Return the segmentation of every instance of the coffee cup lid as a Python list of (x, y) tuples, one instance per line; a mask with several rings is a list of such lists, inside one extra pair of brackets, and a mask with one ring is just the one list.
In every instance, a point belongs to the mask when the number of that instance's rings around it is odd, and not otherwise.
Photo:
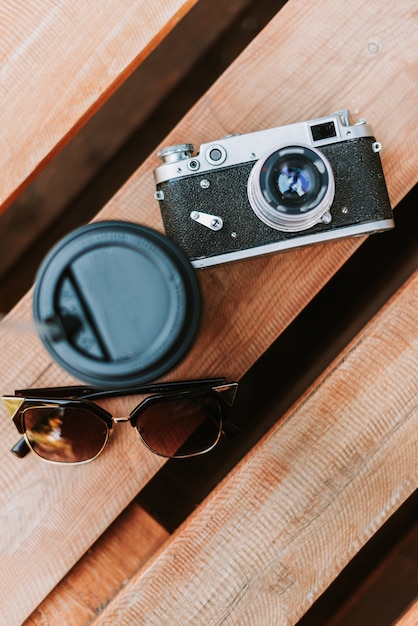
[(44, 260), (36, 276), (33, 304), (34, 316), (42, 342), (55, 360), (71, 374), (88, 383), (104, 387), (130, 387), (140, 385), (161, 376), (175, 366), (190, 348), (197, 331), (200, 314), (200, 298), (198, 282), (194, 269), (179, 248), (165, 236), (155, 230), (133, 223), (118, 221), (103, 221), (93, 223), (75, 230), (55, 245)]

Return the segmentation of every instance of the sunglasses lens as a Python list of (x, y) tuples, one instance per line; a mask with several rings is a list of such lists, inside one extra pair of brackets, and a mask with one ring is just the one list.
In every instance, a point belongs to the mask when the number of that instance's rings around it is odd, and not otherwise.
[(185, 398), (172, 400), (159, 398), (157, 402), (149, 404), (139, 418), (136, 427), (143, 441), (153, 452), (166, 457), (182, 457), (193, 456), (210, 450), (218, 442), (222, 428), (222, 424), (219, 404), (214, 398), (208, 397), (200, 398)]
[(36, 407), (26, 409), (23, 414), (27, 438), (31, 447), (40, 457), (52, 461), (64, 463), (78, 463), (91, 460), (97, 456), (107, 442), (109, 430), (106, 424), (92, 412), (82, 408), (52, 406), (54, 407)]

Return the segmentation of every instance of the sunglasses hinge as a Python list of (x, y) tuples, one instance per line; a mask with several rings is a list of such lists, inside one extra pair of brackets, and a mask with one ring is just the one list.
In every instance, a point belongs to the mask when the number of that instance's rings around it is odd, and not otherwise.
[(1, 399), (9, 415), (12, 419), (15, 417), (23, 403), (25, 402), (25, 399), (23, 398), (12, 396), (3, 396)]
[(227, 404), (231, 407), (233, 405), (237, 391), (238, 385), (237, 383), (229, 383), (213, 387), (213, 391), (217, 392)]

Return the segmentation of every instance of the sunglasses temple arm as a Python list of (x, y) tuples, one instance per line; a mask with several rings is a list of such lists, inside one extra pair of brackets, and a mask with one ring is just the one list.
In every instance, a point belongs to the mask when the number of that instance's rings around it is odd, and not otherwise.
[(66, 387), (36, 388), (15, 390), (15, 395), (20, 397), (43, 398), (54, 399), (83, 396), (97, 391), (97, 388), (84, 386), (68, 386)]
[(215, 378), (213, 379), (205, 379), (151, 384), (139, 387), (127, 388), (118, 390), (114, 389), (104, 390), (106, 389), (96, 389), (84, 394), (83, 397), (91, 399), (142, 394), (153, 393), (162, 393), (187, 391), (196, 388), (220, 385), (225, 383), (225, 378)]
[(11, 448), (11, 452), (17, 456), (19, 458), (24, 458), (31, 450), (25, 438), (23, 437)]
[(76, 386), (43, 388), (15, 390), (15, 395), (22, 397), (29, 396), (32, 398), (66, 398), (70, 397), (101, 398), (123, 396), (150, 393), (160, 393), (182, 391), (200, 387), (215, 386), (225, 384), (226, 378), (213, 378), (185, 381), (179, 381), (146, 385), (139, 387), (120, 389), (103, 389), (85, 386)]

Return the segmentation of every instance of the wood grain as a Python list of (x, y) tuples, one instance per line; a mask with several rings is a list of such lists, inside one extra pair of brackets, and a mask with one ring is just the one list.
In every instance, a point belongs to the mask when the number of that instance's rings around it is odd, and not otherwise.
[(265, 626), (294, 624), (380, 526), (416, 488), (418, 481), (418, 327), (415, 319), (418, 306), (418, 275), (412, 278), (302, 398), (209, 497), (195, 514), (181, 527), (162, 553), (136, 575), (120, 595), (94, 623), (101, 626), (137, 624), (250, 625)]
[(167, 0), (156, 2), (141, 0), (133, 3), (128, 0), (104, 0), (99, 2), (36, 0), (29, 3), (23, 0), (1, 2), (0, 11), (0, 43), (2, 122), (0, 130), (1, 151), (0, 212), (11, 202), (45, 162), (50, 159), (150, 53), (197, 0)]
[(56, 626), (58, 614), (60, 623), (69, 626), (81, 626), (93, 619), (128, 581), (132, 576), (163, 543), (169, 535), (156, 521), (137, 505), (133, 503), (119, 516), (115, 522), (48, 596), (45, 600), (25, 622), (25, 626)]
[[(336, 610), (332, 616), (327, 622), (327, 626), (367, 626), (371, 624), (388, 625), (403, 624), (403, 619), (407, 624), (413, 615), (418, 618), (418, 606), (414, 608), (415, 602), (418, 598), (418, 522), (414, 514), (416, 509), (412, 507), (410, 513), (413, 525), (392, 548), (358, 587), (340, 606), (336, 605)], [(394, 523), (390, 519), (389, 524)], [(413, 624), (416, 626), (418, 620)]]
[[(240, 132), (307, 119), (347, 106), (374, 125), (376, 136), (383, 144), (382, 158), (392, 203), (396, 205), (416, 181), (418, 168), (418, 131), (414, 101), (417, 67), (415, 3), (409, 0), (394, 5), (352, 0), (346, 11), (330, 0), (315, 5), (306, 0), (290, 1), (166, 139), (165, 145), (189, 140), (197, 144), (233, 132)], [(0, 441), (4, 453), (0, 489), (0, 513), (2, 518), (0, 588), (4, 614), (10, 624), (18, 624), (32, 611), (157, 471), (162, 461), (138, 445), (130, 425), (120, 424), (107, 451), (95, 463), (71, 469), (42, 464), (32, 455), (19, 462), (6, 451), (16, 442), (16, 430), (4, 414), (0, 423)], [(239, 379), (361, 244), (362, 239), (349, 239), (199, 272), (204, 304), (200, 336), (189, 356), (169, 376), (176, 379), (220, 374), (232, 379)], [(8, 330), (3, 322), (0, 331), (0, 386), (3, 394), (18, 388), (71, 383), (72, 379), (52, 362), (36, 337)], [(97, 217), (132, 220), (162, 229), (158, 206), (153, 196), (152, 170), (158, 159), (152, 155)], [(328, 414), (334, 413), (334, 433), (347, 443), (343, 453), (356, 455), (356, 441), (360, 447), (359, 462), (373, 436), (382, 434), (381, 446), (385, 447), (385, 433), (363, 424), (363, 415), (357, 415), (350, 431), (353, 442), (344, 440), (344, 429), (338, 425), (334, 395), (329, 396)], [(320, 424), (307, 418), (287, 435), (294, 455)], [(301, 488), (301, 505), (316, 494), (303, 491), (311, 483), (307, 466), (297, 474), (288, 473), (288, 492)], [(403, 434), (410, 423), (407, 419), (392, 447), (384, 451), (395, 465), (397, 452), (407, 461), (414, 453)], [(224, 591), (243, 593), (234, 579), (235, 563), (228, 564), (220, 595), (221, 605)], [(372, 380), (389, 367), (387, 350), (383, 348), (370, 365)], [(282, 533), (292, 537), (300, 510), (296, 507), (293, 512), (284, 510)], [(348, 515), (352, 508), (361, 516), (362, 501), (353, 493), (334, 514)], [(30, 319), (31, 292), (15, 308), (9, 319)], [(319, 552), (329, 540), (318, 527), (318, 543), (305, 545), (306, 535), (300, 534), (295, 545)], [(247, 514), (237, 503), (234, 533), (244, 529)], [(257, 481), (246, 485), (256, 504), (259, 494)], [(300, 606), (306, 608), (319, 591), (312, 584), (309, 600), (303, 597)], [(407, 379), (399, 381), (400, 388), (395, 397), (408, 393)], [(386, 490), (378, 491), (376, 506), (386, 504)], [(363, 539), (355, 536), (353, 526), (352, 554)], [(121, 406), (128, 413), (133, 406), (127, 398)], [(178, 566), (187, 569), (189, 565), (183, 553)], [(346, 557), (330, 554), (330, 563)], [(279, 469), (273, 459), (272, 480)], [(344, 476), (337, 453), (334, 462)], [(402, 462), (396, 479), (402, 484)], [(291, 557), (297, 562), (299, 547)], [(297, 442), (297, 451), (292, 448), (291, 441)]]
[[(404, 2), (398, 7), (385, 7), (376, 23), (376, 11), (371, 4), (365, 9), (357, 0), (352, 5), (349, 17), (330, 1), (320, 6), (289, 2), (232, 65), (166, 139), (164, 145), (191, 141), (197, 149), (200, 143), (226, 135), (308, 119), (347, 106), (358, 116), (365, 116), (374, 128), (376, 135), (383, 144), (382, 159), (393, 207), (410, 190), (417, 178), (416, 155), (418, 136), (415, 123), (413, 77), (418, 80), (417, 49), (412, 46), (416, 24), (413, 1)], [(209, 269), (200, 273), (205, 306), (199, 348), (205, 359), (198, 364), (198, 373), (217, 372), (220, 345), (228, 355), (227, 374), (238, 379), (356, 249), (363, 240), (351, 239), (326, 245)], [(98, 220), (113, 217), (140, 222), (162, 230), (161, 219), (153, 201), (154, 183), (148, 172), (160, 162), (153, 154), (98, 216)], [(374, 48), (375, 30), (379, 33), (380, 48)], [(320, 59), (314, 70), (307, 60)], [(385, 106), (389, 101), (393, 89), (394, 106)], [(186, 360), (185, 370), (193, 370)], [(405, 166), (399, 171), (400, 159)]]
[[(153, 47), (128, 78), (54, 157), (48, 164), (43, 161), (39, 172), (31, 183), (3, 213), (0, 205), (0, 231), (9, 234), (0, 248), (0, 277), (4, 276), (28, 248), (70, 207), (72, 203), (130, 137), (131, 133), (137, 129), (187, 73), (203, 52), (230, 24), (251, 0), (233, 0), (227, 11), (222, 10), (223, 0), (211, 0), (207, 2), (197, 2), (172, 30), (164, 34), (164, 38), (159, 45)], [(138, 153), (147, 156), (141, 138)], [(44, 72), (45, 67), (36, 67), (36, 74)], [(214, 27), (208, 30), (207, 23), (212, 23)]]
[(418, 623), (418, 599), (394, 625), (395, 626), (416, 626)]

